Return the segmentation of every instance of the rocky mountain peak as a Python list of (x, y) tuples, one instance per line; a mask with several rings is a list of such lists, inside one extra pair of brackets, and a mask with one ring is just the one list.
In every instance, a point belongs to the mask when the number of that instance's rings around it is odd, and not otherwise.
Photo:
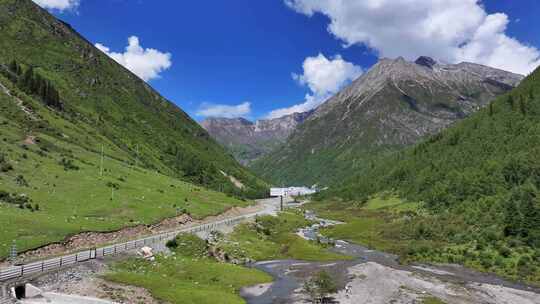
[(524, 76), (481, 65), (469, 63), (451, 64), (442, 63), (423, 55), (414, 62), (407, 61), (401, 57), (394, 59), (383, 58), (369, 70), (338, 93), (324, 102), (288, 138), (284, 145), (251, 166), (254, 170), (270, 180), (279, 180), (285, 177), (294, 182), (306, 184), (334, 180), (341, 177), (346, 178), (348, 173), (353, 172), (355, 164), (359, 166), (373, 153), (395, 149), (412, 144), (447, 127), (456, 121), (464, 118), (485, 106), (497, 96), (506, 93), (522, 80)]
[(207, 130), (211, 136), (228, 149), (242, 164), (248, 164), (255, 159), (269, 152), (271, 149), (284, 142), (287, 138), (313, 111), (296, 113), (272, 119), (263, 119), (253, 122), (243, 118), (208, 118), (201, 122), (201, 126)]

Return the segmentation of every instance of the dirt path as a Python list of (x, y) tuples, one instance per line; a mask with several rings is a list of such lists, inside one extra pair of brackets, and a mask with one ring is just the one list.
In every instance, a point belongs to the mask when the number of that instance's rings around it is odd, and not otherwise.
[(31, 110), (24, 106), (24, 104), (22, 100), (15, 96), (11, 94), (11, 93), (1, 82), (0, 84), (0, 88), (3, 92), (9, 96), (13, 97), (16, 103), (25, 114), (27, 114), (30, 119), (34, 120), (38, 120), (37, 118)]

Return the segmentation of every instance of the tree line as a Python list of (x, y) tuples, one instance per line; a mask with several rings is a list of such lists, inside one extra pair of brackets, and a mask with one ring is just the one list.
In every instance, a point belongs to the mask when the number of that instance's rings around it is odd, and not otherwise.
[(7, 73), (4, 73), (17, 87), (27, 94), (37, 96), (47, 105), (58, 110), (63, 110), (63, 104), (61, 100), (59, 92), (53, 84), (43, 76), (36, 72), (32, 66), (30, 66), (24, 70), (22, 66), (14, 60), (9, 63)]

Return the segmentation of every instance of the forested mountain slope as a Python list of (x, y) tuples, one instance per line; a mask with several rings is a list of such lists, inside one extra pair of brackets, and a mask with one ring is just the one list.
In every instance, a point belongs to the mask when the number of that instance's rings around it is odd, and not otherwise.
[[(53, 101), (48, 104), (54, 109), (57, 120), (39, 120), (40, 129), (56, 137), (67, 132), (62, 120), (71, 121), (78, 132), (63, 140), (74, 142), (88, 150), (99, 151), (104, 140), (120, 153), (125, 161), (172, 176), (178, 177), (204, 186), (250, 196), (264, 192), (264, 184), (253, 175), (242, 167), (193, 120), (178, 107), (161, 96), (146, 83), (105, 55), (66, 24), (58, 20), (29, 0), (0, 0), (0, 62), (5, 75), (10, 76), (6, 70), (12, 61), (17, 63), (21, 72), (12, 79), (15, 83), (21, 82), (28, 70), (33, 68), (33, 76), (51, 84), (58, 93), (57, 104)], [(245, 188), (241, 191), (220, 170), (244, 183)], [(34, 89), (28, 88), (25, 93), (40, 95), (39, 83)]]
[(525, 79), (516, 89), (498, 98), (488, 106), (472, 116), (412, 147), (392, 155), (373, 160), (365, 170), (338, 187), (321, 194), (320, 199), (333, 200), (338, 197), (344, 200), (338, 205), (345, 209), (355, 206), (362, 206), (372, 197), (381, 193), (392, 193), (413, 204), (417, 204), (419, 209), (389, 223), (385, 226), (402, 225), (395, 232), (400, 240), (412, 240), (418, 242), (435, 242), (434, 247), (411, 247), (409, 254), (437, 261), (467, 263), (472, 266), (539, 283), (540, 275), (540, 69)]
[(327, 184), (339, 183), (348, 176), (364, 169), (372, 156), (413, 144), (426, 136), (434, 134), (483, 107), (495, 97), (510, 90), (521, 80), (522, 76), (480, 65), (470, 63), (450, 64), (441, 64), (430, 58), (421, 57), (413, 63), (402, 59), (383, 59), (353, 83), (318, 107), (312, 115), (292, 134), (284, 145), (252, 165), (253, 169), (262, 176), (276, 182), (307, 184)]

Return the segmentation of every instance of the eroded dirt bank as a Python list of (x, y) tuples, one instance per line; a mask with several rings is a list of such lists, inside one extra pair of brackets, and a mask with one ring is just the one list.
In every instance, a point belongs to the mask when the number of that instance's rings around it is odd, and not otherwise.
[[(59, 243), (54, 243), (32, 250), (19, 254), (16, 262), (21, 263), (78, 251), (89, 248), (97, 247), (108, 244), (112, 244), (130, 240), (162, 232), (185, 228), (192, 226), (248, 214), (258, 212), (264, 209), (264, 205), (260, 202), (255, 205), (246, 207), (234, 207), (229, 209), (225, 212), (216, 216), (210, 216), (200, 220), (195, 220), (188, 215), (182, 215), (175, 217), (165, 219), (155, 224), (149, 225), (140, 225), (123, 228), (119, 230), (110, 232), (85, 232), (74, 235)], [(7, 266), (7, 261), (1, 261), (0, 266)]]

